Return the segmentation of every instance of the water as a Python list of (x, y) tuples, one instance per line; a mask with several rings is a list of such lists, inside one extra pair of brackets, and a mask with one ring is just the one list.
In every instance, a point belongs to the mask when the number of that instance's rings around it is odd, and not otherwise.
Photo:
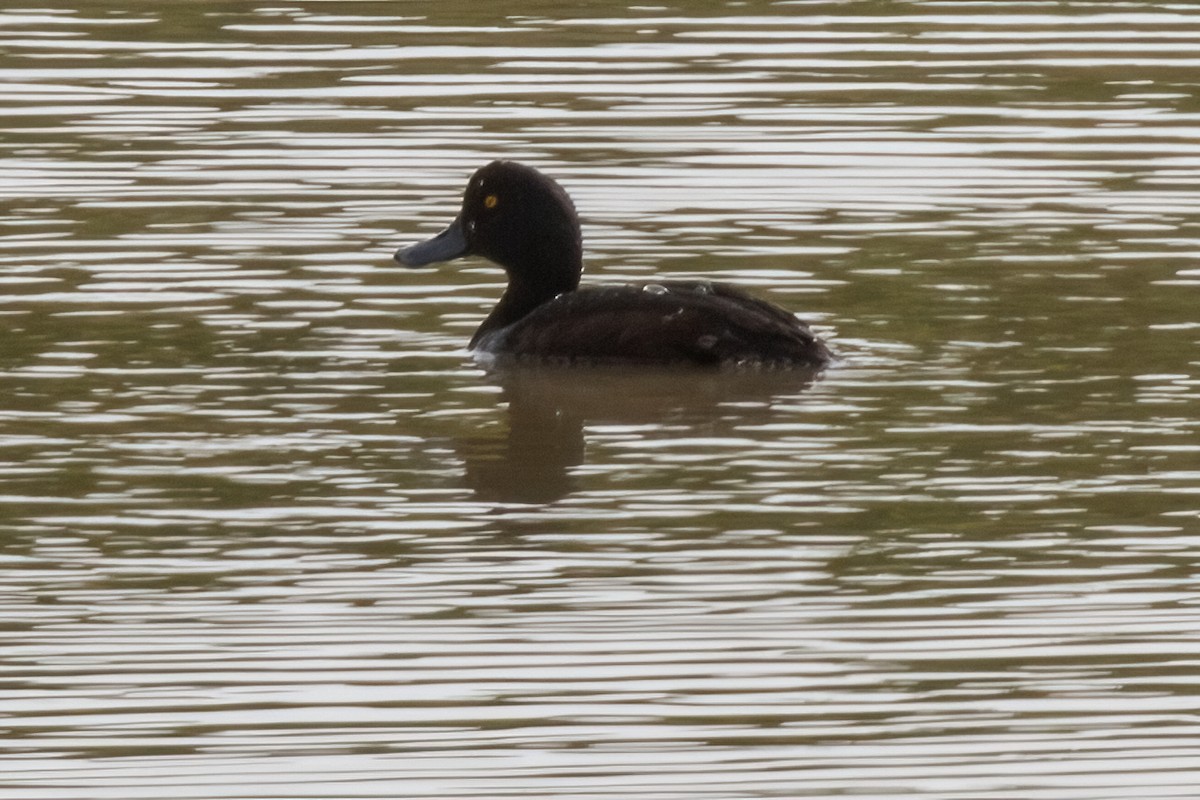
[[(0, 731), (0, 796), (16, 798), (654, 798), (1194, 798), (1200, 778), (1196, 573), (1200, 516), (1197, 78), (1200, 12), (1177, 3), (752, 3), (527, 4), (514, 16), (480, 3), (36, 3), (0, 11), (0, 476)], [(710, 277), (739, 283), (813, 320), (844, 358), (811, 386), (788, 376), (483, 370), (462, 348), (502, 288), (499, 272), (479, 261), (414, 272), (392, 266), (390, 252), (444, 225), (471, 170), (500, 155), (538, 165), (568, 187), (584, 217), (589, 280)]]

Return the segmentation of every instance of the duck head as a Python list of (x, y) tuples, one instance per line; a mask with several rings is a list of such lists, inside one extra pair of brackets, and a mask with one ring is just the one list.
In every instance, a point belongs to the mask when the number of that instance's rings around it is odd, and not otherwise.
[(396, 261), (407, 267), (418, 267), (471, 255), (481, 256), (504, 268), (510, 278), (510, 291), (518, 285), (523, 293), (537, 295), (540, 301), (577, 287), (582, 269), (582, 244), (579, 222), (571, 199), (558, 184), (532, 167), (510, 161), (495, 161), (475, 172), (467, 184), (460, 213), (446, 229), (432, 239), (400, 249), (394, 256)]

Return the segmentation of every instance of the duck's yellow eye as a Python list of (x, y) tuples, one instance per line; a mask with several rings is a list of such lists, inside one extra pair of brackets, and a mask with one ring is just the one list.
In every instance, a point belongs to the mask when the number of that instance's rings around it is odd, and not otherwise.
[(489, 194), (484, 199), (484, 206), (489, 209), (495, 208), (498, 203), (498, 197), (494, 194)]

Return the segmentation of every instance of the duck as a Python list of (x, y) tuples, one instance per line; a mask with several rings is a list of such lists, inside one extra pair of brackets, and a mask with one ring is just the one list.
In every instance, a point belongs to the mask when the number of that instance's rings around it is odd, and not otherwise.
[(561, 364), (604, 364), (717, 368), (728, 366), (820, 370), (832, 362), (835, 354), (806, 324), (786, 310), (732, 285), (713, 281), (665, 280), (633, 284), (580, 286), (583, 269), (582, 228), (569, 194), (554, 180), (533, 167), (511, 160), (496, 160), (477, 170), (468, 180), (459, 213), (445, 229), (428, 240), (400, 248), (393, 257), (403, 267), (416, 268), (469, 256), (480, 256), (505, 270), (509, 282), (501, 297), (471, 338), (467, 349), (488, 359)]

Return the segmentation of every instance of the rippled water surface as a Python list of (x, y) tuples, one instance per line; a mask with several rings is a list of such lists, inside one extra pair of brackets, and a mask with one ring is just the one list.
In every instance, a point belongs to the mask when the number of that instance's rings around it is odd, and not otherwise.
[[(0, 797), (18, 798), (796, 798), (1195, 798), (1200, 780), (1200, 422), (1200, 9), (1170, 2), (744, 2), (622, 6), (606, 3), (48, 3), (0, 10)], [(448, 222), (469, 172), (496, 156), (537, 164), (568, 188), (583, 216), (590, 281), (707, 277), (738, 283), (813, 320), (843, 358), (815, 383), (782, 374), (483, 369), (463, 346), (502, 288), (502, 273), (477, 259), (420, 272), (397, 269), (389, 254)]]

